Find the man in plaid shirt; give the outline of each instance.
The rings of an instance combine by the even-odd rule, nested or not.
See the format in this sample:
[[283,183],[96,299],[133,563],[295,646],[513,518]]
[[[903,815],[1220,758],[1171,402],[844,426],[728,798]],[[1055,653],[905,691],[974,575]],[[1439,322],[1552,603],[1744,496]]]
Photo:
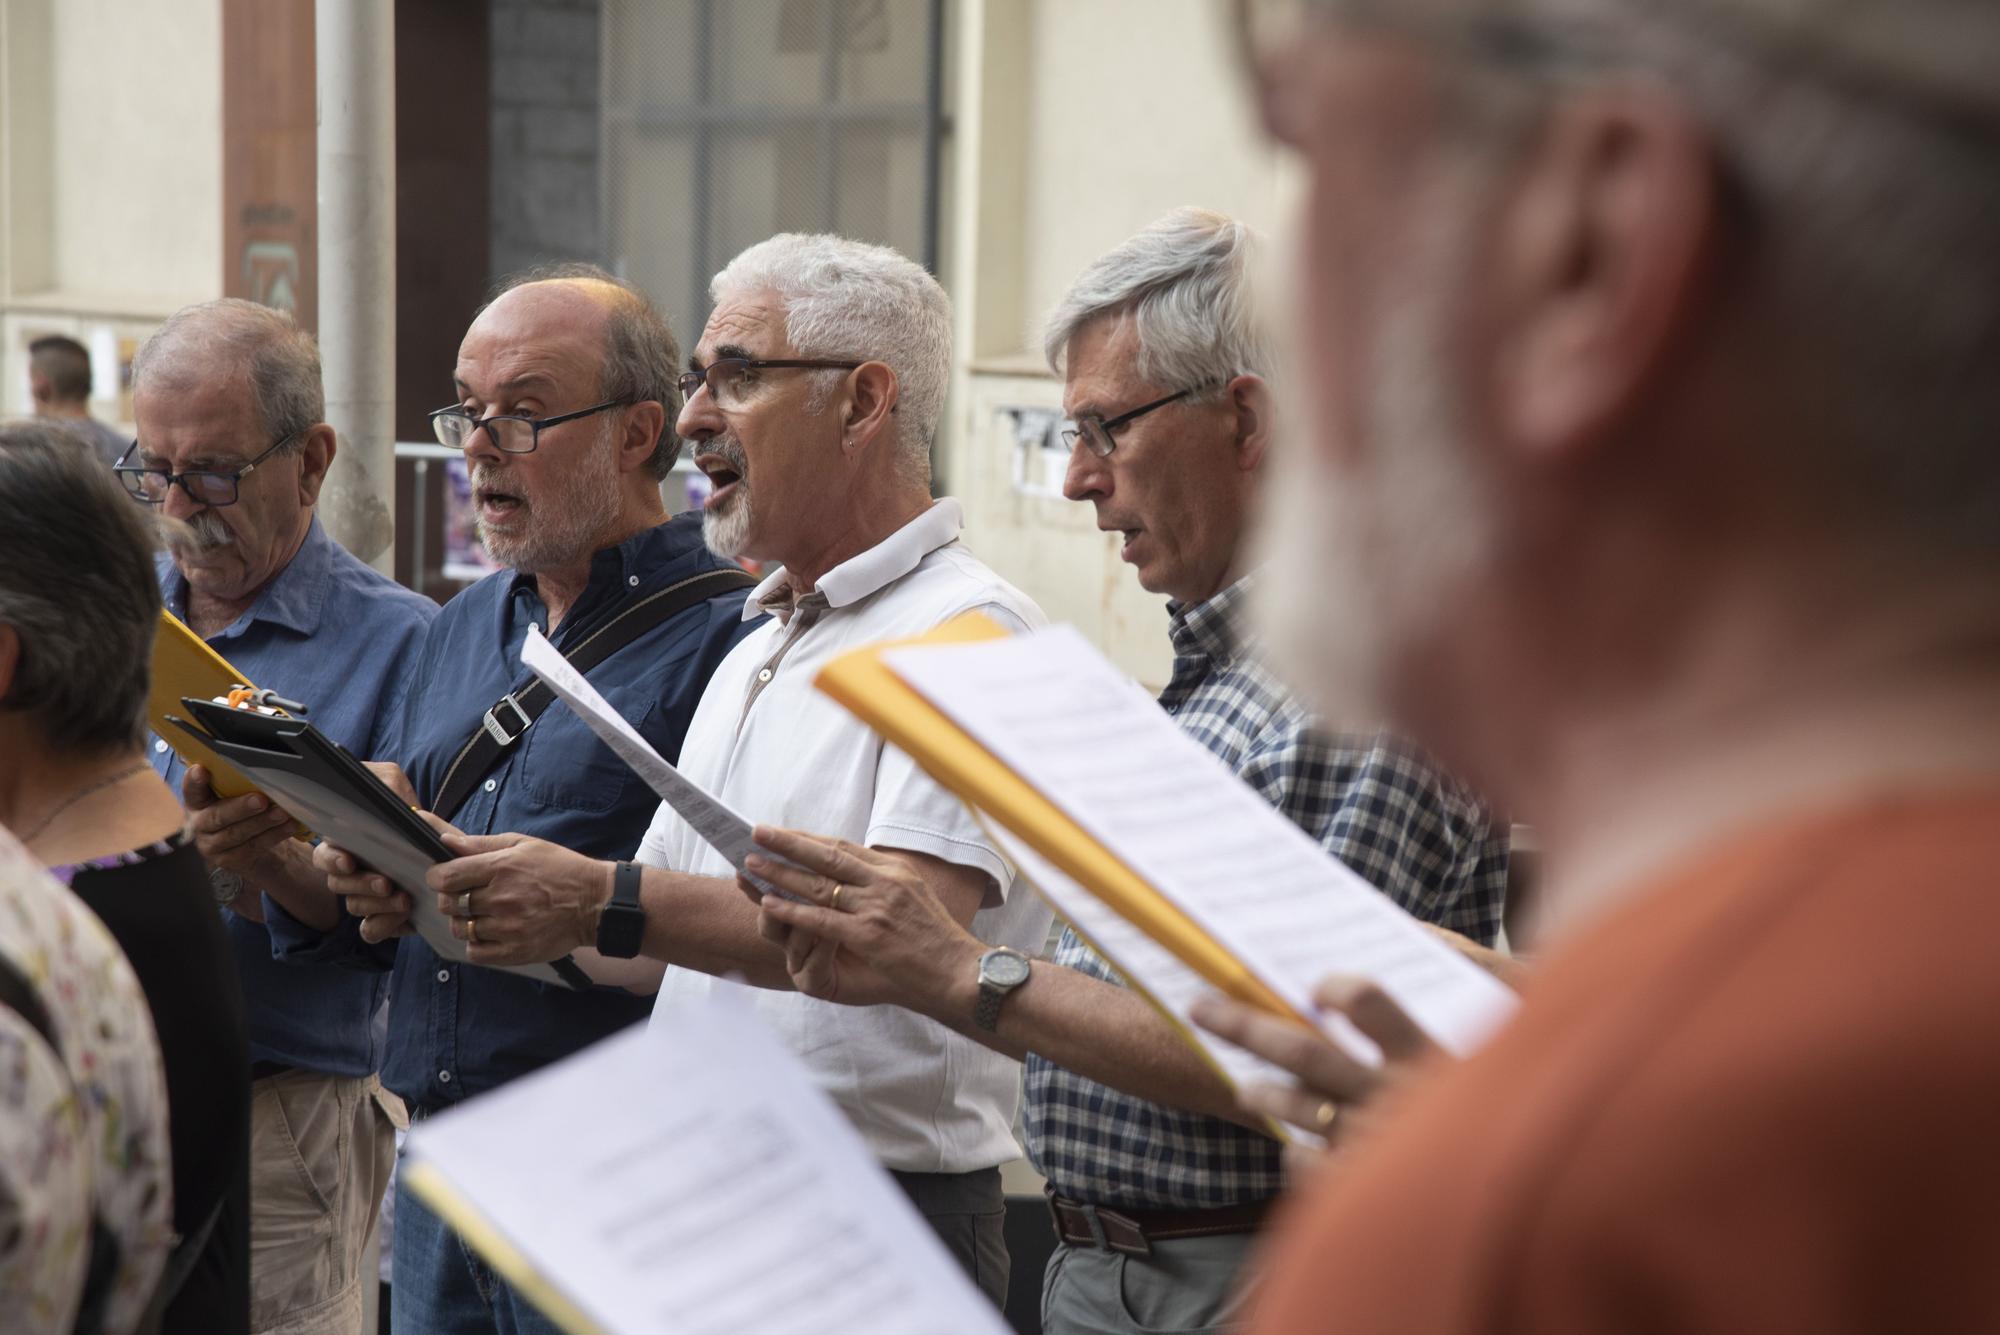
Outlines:
[[[1479,803],[1399,740],[1382,733],[1336,735],[1320,728],[1269,670],[1246,624],[1246,600],[1256,576],[1246,530],[1256,479],[1272,442],[1267,350],[1250,315],[1248,268],[1256,238],[1241,222],[1197,210],[1178,210],[1122,244],[1087,269],[1051,318],[1045,343],[1051,366],[1065,374],[1072,454],[1064,491],[1095,506],[1100,528],[1123,534],[1123,555],[1147,590],[1168,595],[1175,665],[1160,702],[1176,721],[1319,843],[1416,916],[1490,946],[1499,928],[1508,862],[1506,837]],[[888,986],[871,992],[848,972],[837,979],[794,971],[800,988],[843,1001],[899,1000],[1027,1063],[1025,1128],[1035,1161],[1047,1177],[1061,1242],[1044,1277],[1043,1329],[1055,1333],[1214,1329],[1229,1322],[1239,1302],[1238,1275],[1264,1214],[1283,1186],[1279,1146],[1239,1111],[1232,1093],[1160,1016],[1071,931],[1006,994],[990,1029],[975,1021],[983,946],[940,913],[920,911],[921,886],[856,850],[838,875],[860,894],[900,893],[896,940],[868,944],[826,931]],[[827,923],[823,911],[768,898],[765,916],[786,927]],[[813,865],[813,849],[787,840],[770,846]],[[802,961],[810,948],[795,940],[790,956]]]

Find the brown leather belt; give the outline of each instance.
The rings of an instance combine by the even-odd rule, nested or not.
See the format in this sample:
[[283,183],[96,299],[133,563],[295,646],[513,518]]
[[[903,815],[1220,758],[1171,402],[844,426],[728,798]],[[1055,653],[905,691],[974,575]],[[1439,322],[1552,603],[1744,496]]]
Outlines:
[[1273,1202],[1267,1200],[1211,1209],[1160,1209],[1133,1207],[1108,1208],[1088,1205],[1059,1196],[1051,1188],[1046,1192],[1057,1237],[1065,1244],[1102,1248],[1137,1257],[1151,1256],[1153,1243],[1180,1239],[1250,1233],[1259,1230]]

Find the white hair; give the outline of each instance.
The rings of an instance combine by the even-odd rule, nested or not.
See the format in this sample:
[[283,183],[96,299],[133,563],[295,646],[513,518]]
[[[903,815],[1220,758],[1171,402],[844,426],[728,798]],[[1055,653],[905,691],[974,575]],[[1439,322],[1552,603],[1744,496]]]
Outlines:
[[[898,387],[898,451],[911,476],[928,476],[928,462],[948,385],[952,351],[951,301],[936,279],[918,264],[893,249],[828,234],[783,233],[749,247],[729,263],[710,283],[710,299],[719,302],[729,293],[770,291],[785,304],[787,336],[802,358],[884,362],[895,374]],[[835,377],[827,373],[815,401],[821,404]]]
[[1994,245],[1993,219],[2000,216],[2000,141],[1908,100],[1705,15],[1700,7],[1650,0],[1513,0],[1508,8],[1561,43],[1563,33],[1583,30],[1617,35],[1598,60],[1670,89],[1703,122],[1716,149],[1745,256],[1733,278],[1731,299],[1767,345],[1766,368],[1788,370],[1809,389],[1795,407],[1796,439],[1772,444],[1795,451],[1787,467],[1853,521],[1936,550],[2000,558],[2000,457],[1992,448],[2000,406],[2000,248]]
[[1143,380],[1169,388],[1184,389],[1206,384],[1217,386],[1240,374],[1270,375],[1270,349],[1255,313],[1253,263],[1262,240],[1248,225],[1215,212],[1185,206],[1166,215],[1096,260],[1079,276],[1045,323],[1044,350],[1051,369],[1062,374],[1069,342],[1085,326],[1102,317],[1131,315],[1139,345],[1136,369]]

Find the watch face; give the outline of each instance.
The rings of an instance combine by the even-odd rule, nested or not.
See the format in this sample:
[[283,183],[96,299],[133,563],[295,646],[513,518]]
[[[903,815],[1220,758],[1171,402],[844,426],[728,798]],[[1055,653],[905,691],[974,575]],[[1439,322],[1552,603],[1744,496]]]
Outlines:
[[995,952],[985,957],[983,971],[985,977],[997,986],[1010,988],[1019,985],[1027,979],[1030,973],[1030,960],[1013,953]]

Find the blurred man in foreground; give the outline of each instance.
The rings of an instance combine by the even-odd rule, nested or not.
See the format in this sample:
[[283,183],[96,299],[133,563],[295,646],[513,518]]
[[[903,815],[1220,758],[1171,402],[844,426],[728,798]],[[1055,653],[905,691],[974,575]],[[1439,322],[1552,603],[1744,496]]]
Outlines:
[[2000,854],[2000,254],[2000,8],[1940,0],[1714,0],[1663,7],[1620,0],[1446,0],[1423,6],[1245,5],[1265,120],[1308,167],[1300,344],[1317,398],[1315,439],[1281,459],[1265,617],[1293,673],[1324,702],[1379,701],[1546,833],[1551,930],[1567,937],[1532,980],[1526,1008],[1485,1054],[1425,1084],[1343,1173],[1329,1173],[1292,1217],[1272,1256],[1260,1326],[1271,1331],[1992,1330],[1999,1322],[2000,1175],[1989,1114],[2000,1094],[2000,979],[1985,932]]

